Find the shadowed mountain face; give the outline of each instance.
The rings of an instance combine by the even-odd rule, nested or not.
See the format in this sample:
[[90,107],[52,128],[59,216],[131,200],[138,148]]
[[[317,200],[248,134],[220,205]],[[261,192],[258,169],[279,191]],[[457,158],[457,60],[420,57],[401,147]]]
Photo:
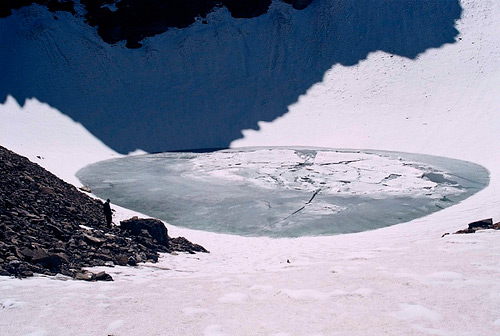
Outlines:
[[[268,11],[272,0],[139,0],[81,0],[80,2],[84,9],[86,22],[97,29],[98,33],[106,43],[113,44],[125,39],[127,48],[138,48],[142,46],[140,42],[146,37],[150,37],[164,32],[171,28],[184,28],[194,23],[196,19],[206,18],[207,14],[218,8],[225,6],[234,18],[250,18],[262,15]],[[76,15],[75,5],[79,4],[71,0],[6,0],[0,4],[0,17],[6,17],[10,15],[13,9],[17,9],[34,4],[45,5],[50,12],[65,11]],[[305,9],[312,0],[282,0],[296,9]]]
[[335,64],[354,65],[374,51],[380,50],[412,59],[428,49],[455,42],[455,22],[462,15],[459,0],[323,0],[313,2],[300,12],[279,0],[272,3],[265,14],[249,19],[235,19],[226,7],[217,8],[204,18],[183,29],[170,29],[163,33],[143,40],[140,49],[127,49],[123,41],[114,45],[106,44],[83,19],[66,12],[53,13],[40,6],[25,7],[0,20],[0,61],[3,66],[0,82],[0,100],[11,95],[21,102],[32,97],[49,104],[82,124],[108,146],[123,153],[139,148],[151,152],[199,148],[224,148],[241,136],[241,129],[256,129],[258,121],[271,121],[285,114],[291,105],[314,84],[321,81],[325,72]]

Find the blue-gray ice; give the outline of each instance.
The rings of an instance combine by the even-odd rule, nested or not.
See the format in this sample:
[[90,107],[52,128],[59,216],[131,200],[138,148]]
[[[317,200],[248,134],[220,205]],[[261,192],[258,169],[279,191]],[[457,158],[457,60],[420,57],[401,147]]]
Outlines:
[[81,170],[77,176],[101,198],[111,198],[113,203],[162,219],[174,225],[196,229],[249,236],[292,237],[350,233],[374,229],[412,220],[452,205],[474,194],[488,184],[488,172],[481,166],[465,161],[425,155],[378,151],[361,151],[314,148],[250,148],[218,151],[209,153],[166,153],[127,157],[97,163]]

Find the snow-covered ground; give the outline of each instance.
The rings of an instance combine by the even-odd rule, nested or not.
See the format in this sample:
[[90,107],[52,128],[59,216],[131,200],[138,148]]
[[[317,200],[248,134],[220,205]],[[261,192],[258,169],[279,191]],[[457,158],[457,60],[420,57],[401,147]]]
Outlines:
[[2,119],[0,126],[0,145],[27,157],[32,161],[40,165],[68,182],[77,186],[82,186],[75,174],[83,166],[98,161],[121,156],[107,147],[100,141],[92,136],[85,128],[46,104],[40,102],[35,98],[27,100],[22,107],[17,103],[15,99],[9,96],[4,104],[0,105],[0,115]]
[[[457,43],[429,50],[413,61],[377,51],[354,67],[335,66],[282,117],[270,123],[262,123],[259,131],[246,131],[243,138],[234,142],[232,146],[293,145],[379,149],[432,154],[467,160],[483,165],[490,171],[490,186],[461,203],[428,216],[395,226],[356,234],[288,239],[248,238],[195,231],[168,226],[172,236],[183,235],[209,249],[211,254],[164,256],[159,263],[132,268],[117,267],[108,270],[116,280],[111,283],[90,283],[41,277],[23,280],[0,277],[0,335],[65,335],[69,334],[126,335],[498,335],[500,331],[500,231],[485,231],[470,235],[440,235],[466,227],[467,222],[488,217],[500,220],[500,15],[500,4],[493,0],[462,0],[463,14],[457,25],[460,35]],[[50,107],[33,100],[22,108],[9,99],[0,109],[0,144],[26,156],[72,183],[77,169],[89,163],[117,156],[80,126]],[[120,209],[119,218],[130,214]]]

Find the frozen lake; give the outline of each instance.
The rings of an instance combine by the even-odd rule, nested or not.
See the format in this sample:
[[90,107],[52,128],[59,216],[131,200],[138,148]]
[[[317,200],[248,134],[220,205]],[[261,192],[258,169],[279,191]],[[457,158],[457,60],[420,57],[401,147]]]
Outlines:
[[416,154],[366,150],[362,151],[315,148],[246,148],[203,153],[165,153],[128,157],[100,162],[84,168],[78,172],[78,178],[102,199],[110,198],[113,203],[162,219],[174,225],[208,231],[250,236],[292,237],[318,235],[330,235],[365,231],[408,221],[453,205],[479,191],[488,184],[488,171],[481,166],[468,162],[440,157]]

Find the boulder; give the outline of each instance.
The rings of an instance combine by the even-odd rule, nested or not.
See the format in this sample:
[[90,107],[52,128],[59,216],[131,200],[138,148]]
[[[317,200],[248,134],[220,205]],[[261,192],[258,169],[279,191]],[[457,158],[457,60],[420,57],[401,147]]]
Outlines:
[[198,252],[209,253],[209,251],[207,250],[202,246],[191,242],[184,237],[175,237],[177,238],[172,238],[170,239],[170,243],[172,246],[174,250],[179,251],[187,252],[191,254]]
[[108,274],[104,271],[99,272],[97,273],[93,273],[89,271],[85,270],[81,272],[80,272],[75,275],[75,279],[77,280],[90,281],[113,281],[113,278]]
[[493,226],[493,222],[492,218],[487,218],[489,219],[485,219],[473,222],[468,224],[468,229],[483,229],[490,228]]
[[31,253],[27,252],[30,250],[24,250],[21,252],[27,256],[27,257],[32,259],[34,263],[40,262],[38,261],[45,259],[43,258],[49,257],[49,253],[44,249],[39,247],[36,247],[35,249],[31,251]]
[[103,271],[99,272],[100,273],[95,274],[95,280],[98,281],[113,281],[113,279],[110,275]]
[[101,239],[85,233],[83,235],[85,241],[89,244],[100,245],[104,243],[105,241],[105,239]]
[[160,245],[167,247],[169,246],[168,232],[163,222],[157,219],[150,218],[146,219],[140,219],[136,216],[132,218],[120,222],[120,228],[128,231],[133,235],[137,236],[141,236],[142,232],[140,231],[144,230]]
[[84,192],[89,193],[90,193],[92,192],[90,188],[87,186],[83,186],[78,189]]
[[454,233],[457,234],[466,234],[475,233],[475,230],[473,229],[462,229],[464,230],[459,230],[456,232]]
[[94,274],[90,272],[86,271],[82,272],[75,275],[75,279],[78,280],[90,281],[94,280]]
[[67,258],[64,254],[60,253],[49,253],[51,254],[46,254],[35,257],[33,257],[32,261],[39,264],[52,272],[56,273],[60,272],[62,263],[63,264],[67,264],[69,263]]
[[46,224],[46,227],[51,230],[55,237],[60,240],[65,241],[69,240],[68,239],[68,238],[62,230],[58,228],[54,225],[50,224]]
[[479,230],[492,229],[496,230],[500,230],[500,222],[493,224],[493,222],[492,218],[487,218],[489,219],[485,219],[477,221],[472,222],[468,224],[468,228],[455,232],[455,234],[465,234],[474,233]]
[[133,266],[137,266],[137,262],[135,258],[132,256],[133,257],[129,257],[128,260],[128,265]]
[[116,255],[114,260],[115,264],[122,266],[126,266],[128,263],[128,258],[127,256],[123,254],[118,254],[120,255]]

